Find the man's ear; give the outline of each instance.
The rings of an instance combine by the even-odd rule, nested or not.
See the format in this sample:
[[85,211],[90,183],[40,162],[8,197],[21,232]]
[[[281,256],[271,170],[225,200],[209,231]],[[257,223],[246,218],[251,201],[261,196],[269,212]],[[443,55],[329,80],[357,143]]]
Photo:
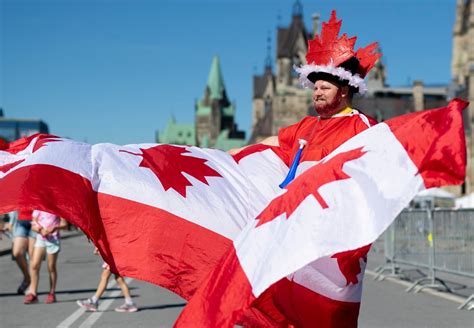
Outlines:
[[341,89],[341,96],[344,98],[349,98],[350,94],[350,90],[349,86],[343,86]]

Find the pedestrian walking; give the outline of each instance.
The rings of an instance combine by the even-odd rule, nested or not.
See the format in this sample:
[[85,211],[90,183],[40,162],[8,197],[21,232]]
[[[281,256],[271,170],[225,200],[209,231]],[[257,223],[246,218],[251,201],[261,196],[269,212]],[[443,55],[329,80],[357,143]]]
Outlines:
[[16,262],[23,276],[23,279],[17,289],[17,294],[25,294],[25,292],[28,288],[31,280],[30,278],[28,261],[31,259],[36,238],[36,232],[31,229],[32,210],[25,208],[24,208],[8,213],[9,217],[9,222],[5,230],[11,232],[13,237],[12,252],[12,256]]
[[32,216],[33,216],[32,229],[37,232],[36,240],[30,264],[30,268],[31,284],[28,292],[24,299],[24,304],[30,304],[38,302],[37,292],[42,259],[47,255],[47,263],[50,285],[50,290],[45,302],[47,304],[56,302],[55,292],[57,281],[57,269],[56,265],[58,256],[60,249],[60,230],[67,228],[67,222],[63,219],[53,214],[44,211],[34,210]]
[[[94,312],[98,311],[99,301],[106,289],[111,273],[110,268],[108,264],[104,262],[102,266],[103,269],[98,286],[94,295],[86,300],[77,300],[77,304],[88,311]],[[122,276],[115,274],[115,278],[117,283],[121,289],[123,295],[125,300],[123,304],[115,309],[116,312],[134,312],[139,311],[137,307],[134,303],[131,296],[128,286]],[[99,254],[98,249],[95,247],[94,254]]]

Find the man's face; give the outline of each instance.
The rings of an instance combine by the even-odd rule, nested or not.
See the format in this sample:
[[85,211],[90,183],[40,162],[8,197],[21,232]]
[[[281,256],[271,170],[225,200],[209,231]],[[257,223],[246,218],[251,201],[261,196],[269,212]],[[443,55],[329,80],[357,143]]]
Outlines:
[[328,81],[322,80],[317,80],[314,85],[313,98],[313,104],[317,113],[322,117],[329,117],[339,112],[341,108],[340,107],[342,96],[341,88],[334,84]]

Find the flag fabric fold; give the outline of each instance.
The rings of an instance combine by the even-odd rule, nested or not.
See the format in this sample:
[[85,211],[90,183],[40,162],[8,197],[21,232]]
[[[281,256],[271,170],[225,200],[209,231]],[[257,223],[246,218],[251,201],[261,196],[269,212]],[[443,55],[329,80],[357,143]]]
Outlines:
[[[276,294],[285,292],[285,281],[297,282],[296,286],[303,286],[310,290],[315,276],[322,271],[311,267],[319,261],[339,255],[348,250],[362,250],[374,241],[386,229],[399,213],[419,191],[429,187],[464,183],[466,162],[466,150],[462,114],[467,103],[455,99],[447,107],[411,114],[381,123],[353,137],[315,165],[309,168],[287,187],[287,192],[277,196],[233,241],[233,246],[190,301],[178,319],[176,326],[230,327],[244,318],[246,312],[259,304],[259,298],[276,286]],[[277,294],[274,298],[275,307],[290,323],[299,327],[350,327],[357,326],[358,305],[352,317],[334,317],[318,311],[318,306],[312,308],[303,306],[305,302],[278,302]],[[356,271],[340,263],[339,268],[345,279],[346,286],[357,282],[361,278]],[[321,300],[320,308],[337,313],[337,309],[327,308]],[[313,298],[325,295],[323,290],[315,290]],[[337,295],[326,295],[332,300]],[[325,281],[319,281],[319,288]]]

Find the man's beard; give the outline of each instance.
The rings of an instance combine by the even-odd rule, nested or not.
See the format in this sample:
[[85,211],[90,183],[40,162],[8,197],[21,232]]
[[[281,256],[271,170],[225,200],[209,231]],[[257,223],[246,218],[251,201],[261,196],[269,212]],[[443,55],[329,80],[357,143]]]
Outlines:
[[316,102],[314,106],[316,111],[321,117],[330,117],[335,114],[337,114],[340,110],[340,106],[342,99],[342,94],[341,90],[338,90],[336,95],[331,103],[327,103],[322,105],[317,105]]

